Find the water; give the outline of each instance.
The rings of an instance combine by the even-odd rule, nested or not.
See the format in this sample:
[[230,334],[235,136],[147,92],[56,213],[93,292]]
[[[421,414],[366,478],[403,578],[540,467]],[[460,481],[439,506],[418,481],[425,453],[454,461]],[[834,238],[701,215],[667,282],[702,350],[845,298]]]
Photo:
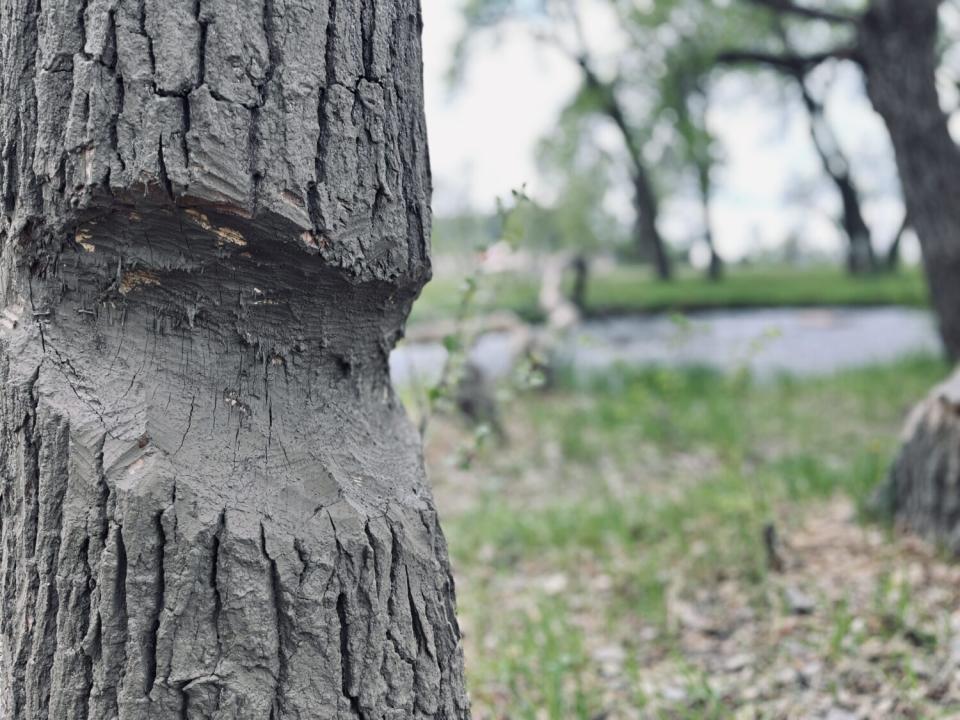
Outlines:
[[[942,349],[933,318],[927,311],[898,307],[867,308],[783,309],[702,312],[679,320],[665,316],[636,316],[590,321],[577,328],[560,344],[559,361],[581,373],[598,373],[619,365],[638,367],[655,365],[675,367],[706,366],[729,372],[745,368],[761,377],[786,373],[799,376],[825,375],[845,369],[893,361],[913,354],[938,354]],[[396,384],[437,382],[447,354],[439,344],[403,345],[391,355],[391,372]],[[522,353],[522,334],[499,332],[483,336],[471,352],[471,359],[490,377],[504,377]]]

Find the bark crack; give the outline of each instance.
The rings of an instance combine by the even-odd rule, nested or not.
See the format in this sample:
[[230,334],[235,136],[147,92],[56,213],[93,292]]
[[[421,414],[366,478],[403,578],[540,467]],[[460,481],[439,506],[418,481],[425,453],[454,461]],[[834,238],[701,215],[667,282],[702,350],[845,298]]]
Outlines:
[[351,667],[352,661],[349,640],[349,623],[346,603],[347,599],[346,594],[342,591],[337,595],[336,609],[339,622],[340,632],[341,686],[343,696],[348,700],[351,708],[358,717],[363,718],[364,716],[361,710],[358,697],[350,690],[353,686],[353,680]]
[[115,717],[119,717],[119,697],[125,680],[126,652],[126,645],[129,640],[129,616],[127,604],[127,593],[126,584],[128,572],[128,557],[121,524],[116,526],[117,575],[114,590],[114,606],[117,611],[117,625],[123,628],[124,636],[116,641],[116,645],[120,648],[120,655],[113,667],[105,673],[108,681],[108,687],[113,691],[109,693],[108,701],[112,707]]
[[289,673],[286,643],[293,630],[292,625],[287,618],[287,613],[284,609],[284,602],[282,590],[282,582],[276,560],[268,553],[265,527],[262,521],[260,525],[261,535],[261,550],[269,565],[272,602],[275,615],[275,625],[277,636],[277,671],[275,679],[272,714],[279,717],[283,707],[283,695],[288,679]]
[[158,91],[157,90],[155,78],[156,72],[156,60],[153,41],[152,37],[147,29],[147,24],[146,20],[147,12],[147,4],[146,0],[140,0],[138,21],[139,23],[139,32],[146,40],[149,62],[151,73],[154,77],[154,92]]
[[222,596],[218,579],[219,569],[221,538],[225,528],[226,514],[225,509],[220,512],[216,531],[213,537],[212,550],[212,562],[210,574],[210,585],[212,589],[214,598],[213,616],[212,620],[217,642],[217,661],[214,667],[219,671],[219,663],[223,656],[222,639],[220,629],[220,622],[222,610]]
[[159,180],[167,196],[172,200],[174,199],[174,193],[171,181],[169,177],[164,155],[163,137],[161,135],[158,140],[158,146],[157,157],[159,172]]
[[173,454],[174,455],[178,454],[183,447],[184,444],[192,426],[192,422],[195,409],[196,399],[196,394],[191,396],[191,403],[188,415],[187,424],[177,449]]
[[155,528],[158,539],[158,547],[155,559],[157,571],[155,590],[153,614],[145,641],[144,657],[145,669],[144,695],[149,697],[154,687],[156,681],[158,661],[157,656],[157,640],[163,612],[165,607],[165,557],[166,535],[163,523],[163,513],[157,513],[154,518]]

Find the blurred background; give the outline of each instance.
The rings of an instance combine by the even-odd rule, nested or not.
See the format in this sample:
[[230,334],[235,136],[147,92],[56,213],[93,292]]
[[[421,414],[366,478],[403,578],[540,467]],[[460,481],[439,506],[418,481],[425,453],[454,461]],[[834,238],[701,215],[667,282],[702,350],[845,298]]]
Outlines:
[[[433,279],[414,308],[406,338],[390,358],[393,378],[426,443],[428,466],[453,558],[474,714],[479,718],[805,718],[960,717],[960,569],[941,545],[903,531],[879,501],[909,410],[951,372],[950,287],[960,276],[923,272],[960,253],[960,225],[952,177],[960,163],[942,144],[960,136],[960,3],[909,0],[423,0],[426,101],[434,178]],[[936,27],[921,24],[931,7]]]

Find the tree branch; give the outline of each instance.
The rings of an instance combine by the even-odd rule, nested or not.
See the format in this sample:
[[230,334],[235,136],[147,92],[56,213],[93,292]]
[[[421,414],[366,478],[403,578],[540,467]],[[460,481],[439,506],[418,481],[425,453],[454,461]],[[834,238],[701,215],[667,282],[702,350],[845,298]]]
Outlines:
[[719,53],[716,57],[716,61],[721,64],[734,65],[750,64],[766,66],[795,75],[805,75],[819,65],[831,59],[848,60],[859,62],[859,57],[855,47],[844,47],[806,55],[749,50],[730,50]]
[[799,5],[791,0],[746,0],[746,1],[778,13],[790,14],[808,19],[813,19],[836,23],[844,23],[855,24],[860,20],[852,15]]

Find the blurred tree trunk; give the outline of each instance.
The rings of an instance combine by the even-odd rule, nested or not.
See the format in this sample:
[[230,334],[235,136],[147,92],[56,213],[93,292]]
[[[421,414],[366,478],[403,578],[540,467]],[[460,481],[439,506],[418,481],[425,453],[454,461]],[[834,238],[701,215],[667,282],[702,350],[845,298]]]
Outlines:
[[901,258],[902,243],[904,235],[910,228],[910,219],[909,214],[905,214],[902,222],[886,254],[885,263],[887,272],[893,272],[899,269]]
[[387,357],[428,274],[430,175],[423,127],[419,0],[305,0],[296,4],[177,0],[0,0],[0,545],[2,549],[0,716],[17,720],[388,718],[468,718],[448,556],[424,475],[419,441],[389,383]]
[[578,253],[573,258],[570,264],[573,274],[573,283],[571,291],[571,301],[582,316],[587,312],[587,295],[590,272],[590,262],[588,257],[582,253]]
[[841,200],[841,227],[848,241],[847,265],[848,273],[859,275],[876,272],[878,265],[870,229],[864,219],[859,191],[851,174],[850,165],[826,119],[825,108],[809,91],[804,72],[797,72],[793,75],[801,91],[801,95],[810,120],[812,140],[824,170],[836,188]]
[[709,163],[702,162],[697,164],[697,177],[703,215],[704,231],[704,238],[710,253],[710,259],[707,271],[708,277],[711,281],[717,282],[723,279],[724,271],[724,263],[716,247],[711,214],[712,192],[712,184],[710,176],[710,167]]
[[919,236],[933,304],[946,348],[951,357],[960,359],[960,204],[951,200],[960,196],[960,150],[950,135],[947,118],[941,108],[936,86],[938,19],[939,0],[875,0],[860,24],[858,50],[867,78],[867,89],[874,107],[884,120],[892,139],[910,221]]
[[[827,122],[824,105],[812,95],[807,84],[807,75],[816,64],[811,64],[803,56],[788,54],[773,54],[762,52],[751,52],[733,51],[719,54],[719,62],[734,64],[748,64],[767,67],[777,71],[794,80],[801,91],[801,97],[809,118],[812,140],[824,171],[838,191],[841,202],[840,226],[848,241],[847,262],[848,271],[854,275],[873,272],[879,269],[870,230],[864,219],[860,194],[850,171],[850,164],[838,142],[835,134]],[[786,47],[791,48],[785,28],[778,22],[777,33]],[[772,0],[754,0],[761,4],[783,12],[783,7]]]
[[[938,16],[939,0],[875,0],[860,24],[859,52],[866,73],[869,96],[890,131],[906,200],[909,221],[919,236],[932,299],[947,352],[955,359],[960,357],[960,205],[952,199],[960,196],[960,150],[949,134],[946,115],[942,112],[936,87]],[[883,492],[888,508],[900,524],[960,553],[960,380],[956,377],[934,391],[914,412],[905,431],[905,440]]]
[[604,111],[617,128],[622,138],[629,157],[631,179],[633,186],[633,199],[636,216],[634,229],[637,252],[641,260],[651,262],[659,279],[670,280],[673,274],[672,262],[658,228],[659,206],[655,191],[640,146],[630,125],[612,84],[601,80],[586,57],[582,55],[578,60],[587,85],[602,96]]
[[661,280],[671,280],[673,274],[672,263],[666,249],[664,241],[657,228],[658,206],[647,170],[640,164],[635,166],[633,172],[634,200],[636,215],[636,237],[638,253],[643,260],[652,262],[657,276]]

